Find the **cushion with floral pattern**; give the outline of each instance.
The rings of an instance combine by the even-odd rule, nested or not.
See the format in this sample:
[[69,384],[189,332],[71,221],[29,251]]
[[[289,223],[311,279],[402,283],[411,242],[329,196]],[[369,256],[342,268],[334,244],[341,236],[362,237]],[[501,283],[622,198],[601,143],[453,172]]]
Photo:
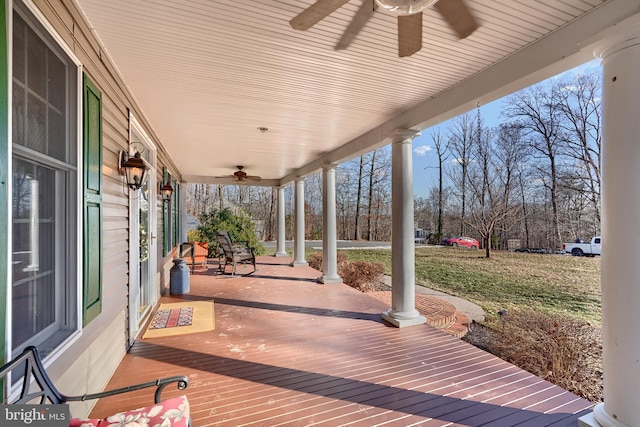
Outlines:
[[81,419],[75,418],[70,421],[70,427],[167,427],[171,426],[184,427],[188,427],[189,413],[189,404],[185,395],[177,398],[168,399],[154,405],[129,411],[118,413],[103,419]]

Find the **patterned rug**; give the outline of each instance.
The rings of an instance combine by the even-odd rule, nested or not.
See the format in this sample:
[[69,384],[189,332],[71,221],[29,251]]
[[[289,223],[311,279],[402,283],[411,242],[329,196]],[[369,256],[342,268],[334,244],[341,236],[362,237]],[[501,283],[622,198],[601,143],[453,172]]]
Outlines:
[[149,329],[158,329],[174,327],[187,326],[192,325],[193,315],[193,306],[188,307],[159,310],[154,317],[150,325]]
[[151,320],[142,338],[147,339],[166,337],[187,334],[207,332],[215,330],[214,305],[213,299],[206,301],[187,301],[176,303],[168,303],[160,304],[156,313]]

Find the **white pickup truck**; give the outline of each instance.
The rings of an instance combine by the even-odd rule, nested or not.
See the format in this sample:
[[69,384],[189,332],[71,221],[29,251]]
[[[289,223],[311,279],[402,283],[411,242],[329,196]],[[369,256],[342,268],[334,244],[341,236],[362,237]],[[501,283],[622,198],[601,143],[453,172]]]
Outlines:
[[587,243],[563,243],[563,248],[565,253],[569,253],[574,256],[590,256],[601,255],[601,236],[597,236],[592,238],[591,242]]

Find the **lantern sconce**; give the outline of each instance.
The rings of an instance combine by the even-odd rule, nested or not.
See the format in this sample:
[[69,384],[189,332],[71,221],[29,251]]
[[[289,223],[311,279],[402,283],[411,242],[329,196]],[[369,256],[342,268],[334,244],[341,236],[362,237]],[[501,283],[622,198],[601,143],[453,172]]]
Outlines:
[[166,183],[160,186],[160,193],[163,201],[167,202],[171,201],[172,195],[174,190],[170,184],[171,183]]
[[141,156],[139,150],[132,156],[123,151],[120,151],[119,162],[119,172],[126,177],[126,183],[129,187],[131,189],[135,191],[141,188],[144,184],[147,174],[148,168]]

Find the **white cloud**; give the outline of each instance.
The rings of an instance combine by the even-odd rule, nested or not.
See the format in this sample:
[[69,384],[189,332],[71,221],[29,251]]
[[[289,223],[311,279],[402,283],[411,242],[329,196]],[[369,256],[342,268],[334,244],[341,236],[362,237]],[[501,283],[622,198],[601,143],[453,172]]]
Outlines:
[[[462,165],[464,162],[462,158],[455,158],[451,160],[451,164],[456,165]],[[467,164],[470,164],[475,163],[475,160],[469,159],[468,161],[467,159]]]
[[414,152],[419,156],[425,156],[427,152],[429,152],[433,150],[433,147],[425,145],[422,145],[415,148],[414,147]]

